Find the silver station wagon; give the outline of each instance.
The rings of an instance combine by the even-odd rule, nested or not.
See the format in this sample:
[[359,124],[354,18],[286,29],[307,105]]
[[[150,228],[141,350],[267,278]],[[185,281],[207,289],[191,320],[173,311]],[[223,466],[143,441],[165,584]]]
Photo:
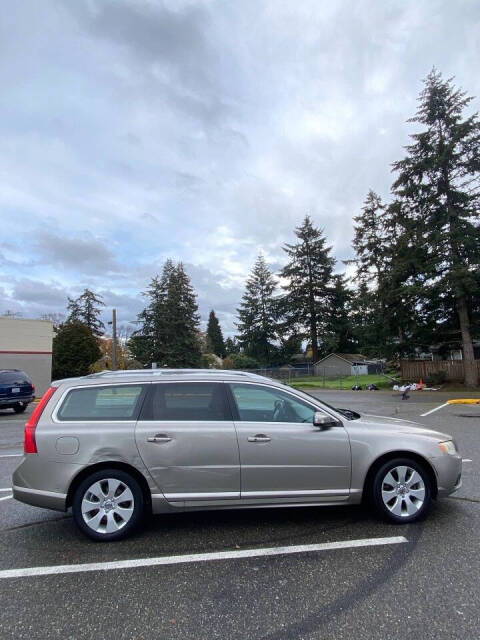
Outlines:
[[132,372],[109,372],[54,382],[25,426],[25,455],[13,475],[13,492],[15,499],[29,504],[64,511],[71,508],[76,525],[93,540],[113,541],[126,536],[138,526],[147,512],[164,513],[187,510],[282,506],[358,504],[366,498],[384,518],[401,523],[411,522],[425,515],[435,497],[450,494],[461,486],[461,458],[452,437],[403,420],[359,414],[347,409],[336,409],[311,396],[264,377],[242,372],[206,370],[147,370]]

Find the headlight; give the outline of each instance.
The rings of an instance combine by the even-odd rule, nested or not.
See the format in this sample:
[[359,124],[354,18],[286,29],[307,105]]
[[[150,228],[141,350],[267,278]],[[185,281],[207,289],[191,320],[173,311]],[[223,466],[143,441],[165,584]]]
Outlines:
[[458,452],[457,451],[455,443],[451,440],[439,443],[439,446],[445,454],[454,455]]

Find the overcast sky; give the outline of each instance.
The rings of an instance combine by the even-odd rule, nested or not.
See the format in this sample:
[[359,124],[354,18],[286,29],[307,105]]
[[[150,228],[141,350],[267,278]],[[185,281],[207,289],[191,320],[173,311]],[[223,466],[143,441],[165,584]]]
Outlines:
[[17,0],[3,3],[0,15],[0,314],[8,309],[29,316],[64,311],[67,295],[76,296],[87,286],[102,294],[109,310],[117,306],[120,322],[133,321],[143,304],[140,293],[168,257],[184,262],[196,290],[203,322],[214,307],[227,334],[232,332],[235,314],[249,270],[261,250],[275,271],[284,263],[282,244],[293,241],[293,231],[307,212],[325,232],[342,271],[341,260],[351,257],[352,224],[370,187],[387,199],[391,182],[390,163],[400,158],[413,126],[405,121],[414,114],[422,80],[434,65],[472,95],[480,95],[480,2],[476,0],[435,1],[345,0]]

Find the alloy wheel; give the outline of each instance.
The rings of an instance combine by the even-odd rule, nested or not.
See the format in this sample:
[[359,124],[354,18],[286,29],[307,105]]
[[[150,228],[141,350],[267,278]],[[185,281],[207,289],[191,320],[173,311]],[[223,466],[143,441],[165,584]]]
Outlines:
[[381,488],[381,494],[383,502],[388,511],[398,517],[408,518],[420,511],[424,503],[426,494],[425,482],[420,473],[411,467],[402,465],[394,467],[387,472],[382,481]]
[[81,505],[81,512],[84,521],[89,528],[99,534],[109,534],[114,533],[125,527],[131,519],[134,512],[135,501],[131,489],[123,482],[115,478],[106,478],[93,483],[84,493]]

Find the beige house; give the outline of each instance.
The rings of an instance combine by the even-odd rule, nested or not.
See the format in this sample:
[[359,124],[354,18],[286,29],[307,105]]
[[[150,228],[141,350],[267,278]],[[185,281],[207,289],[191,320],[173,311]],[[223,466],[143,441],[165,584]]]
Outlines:
[[19,369],[25,371],[31,378],[35,387],[36,396],[42,396],[50,384],[52,369],[52,355],[53,323],[47,320],[25,319],[12,316],[0,316],[0,369]]
[[332,353],[320,360],[314,365],[315,375],[322,376],[340,376],[363,375],[368,373],[368,363],[366,357],[360,354],[342,354]]

